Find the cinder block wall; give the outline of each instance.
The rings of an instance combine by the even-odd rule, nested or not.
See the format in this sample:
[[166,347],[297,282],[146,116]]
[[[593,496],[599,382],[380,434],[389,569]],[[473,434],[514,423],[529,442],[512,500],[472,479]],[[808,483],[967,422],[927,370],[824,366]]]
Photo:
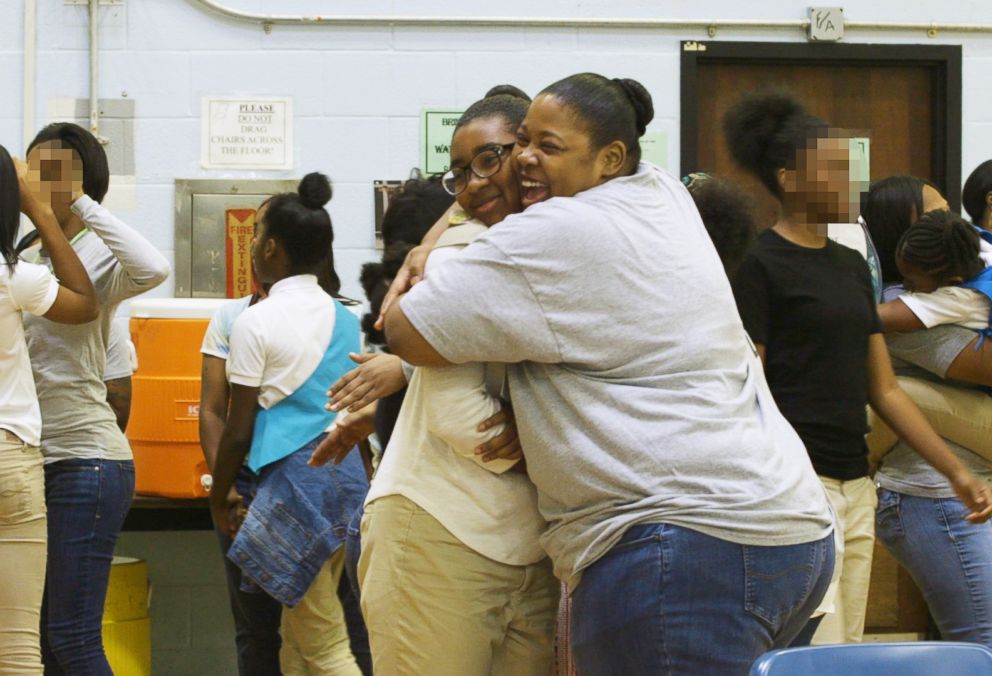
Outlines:
[[[271,33],[206,12],[187,0],[124,0],[123,4],[101,8],[100,99],[130,99],[135,105],[133,187],[113,187],[110,198],[117,214],[147,235],[171,258],[174,245],[174,179],[233,177],[283,178],[321,169],[336,183],[330,208],[336,231],[336,259],[346,294],[361,296],[356,276],[361,263],[374,257],[372,180],[405,177],[419,161],[419,112],[425,107],[465,107],[496,83],[514,83],[532,94],[559,77],[584,70],[640,79],[654,95],[656,116],[650,130],[668,133],[669,168],[678,169],[679,40],[710,39],[703,31],[584,29],[519,29],[274,27]],[[232,634],[219,555],[211,533],[127,533],[119,552],[148,559],[156,590],[152,608],[156,674],[233,674]],[[680,2],[588,0],[506,0],[497,4],[466,3],[462,0],[222,0],[233,8],[270,13],[455,16],[663,17],[701,19],[737,18],[781,20],[802,19],[810,2],[773,0]],[[292,172],[215,172],[199,168],[200,100],[204,95],[285,95],[294,98],[296,169]],[[55,115],[60,99],[88,97],[87,8],[65,4],[65,0],[38,0],[38,63],[34,130]],[[992,154],[992,90],[987,83],[992,64],[992,37],[858,32],[847,36],[847,42],[963,44],[963,176]],[[0,2],[0,142],[14,153],[22,154],[23,0]],[[843,4],[848,17],[859,20],[989,22],[988,0],[965,0],[940,4],[922,0],[851,0]],[[805,41],[800,31],[720,30],[714,40]],[[171,296],[171,279],[151,295]]]
[[[654,95],[657,115],[651,130],[668,132],[670,168],[678,165],[679,39],[709,39],[703,31],[571,29],[519,29],[274,27],[271,33],[203,11],[191,2],[179,0],[124,0],[124,4],[100,9],[101,57],[100,99],[127,98],[134,101],[135,186],[110,194],[119,214],[171,255],[173,247],[173,180],[178,177],[252,176],[278,178],[319,168],[335,181],[335,196],[330,205],[336,231],[337,260],[347,293],[360,295],[356,274],[361,263],[373,257],[371,180],[403,177],[419,162],[419,113],[424,106],[463,107],[496,83],[511,82],[532,93],[559,77],[584,69],[640,79]],[[534,16],[796,19],[804,17],[808,2],[705,0],[697,2],[570,0],[537,3],[515,0],[487,6],[452,0],[372,0],[350,3],[339,0],[225,0],[226,4],[249,11],[278,13],[455,16],[468,14]],[[295,99],[295,172],[208,172],[199,167],[200,98],[205,95],[279,95]],[[55,99],[88,97],[86,8],[54,0],[38,0],[39,46],[35,128],[49,119]],[[992,65],[992,38],[982,36],[903,34],[849,34],[848,42],[964,43],[964,175],[992,153],[992,99],[985,75]],[[6,87],[0,101],[0,143],[21,153],[23,0],[6,0],[0,7],[0,79]],[[965,22],[987,20],[987,2],[972,0],[938,5],[924,0],[851,0],[844,8],[852,19]],[[714,40],[804,41],[800,31],[720,30]],[[171,280],[152,294],[171,296]]]

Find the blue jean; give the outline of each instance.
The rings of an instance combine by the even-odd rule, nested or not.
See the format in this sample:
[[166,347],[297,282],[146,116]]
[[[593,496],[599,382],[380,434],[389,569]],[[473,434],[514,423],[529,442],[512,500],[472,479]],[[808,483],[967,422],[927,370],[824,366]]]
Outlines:
[[[268,675],[279,673],[280,623],[282,604],[254,584],[246,584],[241,568],[227,556],[233,540],[217,531],[224,557],[230,599],[236,627],[240,676],[253,674]],[[352,496],[356,480],[353,476],[357,453],[353,452],[346,460],[346,465],[332,467],[330,473],[318,474],[322,470],[304,469],[297,484],[306,484],[315,477],[327,484],[324,488],[336,488],[339,499],[334,502],[334,508],[324,510],[324,517],[332,518],[330,513],[354,504],[360,505],[368,486],[363,469],[360,480],[364,488],[359,496]],[[360,669],[365,676],[371,675],[371,657],[367,632],[354,588],[343,576],[338,591],[345,617],[351,650]],[[262,478],[246,467],[242,467],[236,480],[236,488],[247,506],[252,505],[256,499]],[[294,455],[297,462],[308,458],[312,447]],[[342,514],[341,519],[347,524],[347,516]]]
[[49,550],[45,599],[42,611],[42,648],[46,674],[70,674],[74,676],[113,676],[103,650],[101,630],[103,612],[114,548],[133,497],[135,478],[133,462],[86,459],[58,461],[45,466]]
[[215,531],[223,554],[230,604],[235,626],[235,638],[239,676],[270,676],[280,673],[279,652],[281,645],[280,628],[282,605],[263,591],[241,591],[241,568],[225,557],[232,540],[225,532]]
[[361,504],[352,516],[347,528],[345,542],[345,566],[346,576],[355,598],[360,600],[360,592],[358,578],[358,564],[361,553],[361,521],[364,514],[364,504]]
[[[281,646],[280,627],[282,605],[263,591],[251,592],[242,591],[241,569],[226,557],[232,538],[220,531],[215,531],[220,545],[224,561],[230,603],[235,625],[239,676],[272,676],[280,673],[279,652]],[[358,602],[355,585],[345,576],[341,581],[338,592],[345,615],[352,652],[364,676],[371,676],[372,672],[368,635]]]
[[631,527],[618,543],[585,571],[573,595],[572,650],[578,674],[591,676],[744,674],[758,656],[771,649],[788,646],[820,602],[830,582],[834,559],[833,534],[813,543],[789,546],[745,546],[668,524],[645,524]]
[[964,520],[969,511],[957,498],[923,498],[880,489],[876,518],[877,537],[900,564],[907,569],[920,589],[943,638],[947,640],[979,643],[992,648],[992,523],[972,524]]
[[[358,580],[358,563],[361,552],[361,536],[360,525],[364,510],[364,503],[359,505],[348,524],[345,539],[345,574],[342,580],[342,587],[347,583],[349,592],[346,599],[343,589],[339,591],[349,624],[352,651],[364,676],[372,676],[372,661],[368,634],[360,608],[360,592]],[[355,613],[361,625],[359,632],[358,622],[353,622],[350,618]],[[354,604],[353,610],[350,604]]]
[[368,480],[358,450],[354,448],[341,463],[315,469],[306,463],[322,438],[322,434],[300,449],[265,467],[250,486],[238,486],[248,511],[228,552],[228,557],[238,565],[249,582],[241,588],[260,587],[285,606],[294,607],[304,595],[323,565],[344,543],[348,523],[354,511],[363,501],[368,491]]

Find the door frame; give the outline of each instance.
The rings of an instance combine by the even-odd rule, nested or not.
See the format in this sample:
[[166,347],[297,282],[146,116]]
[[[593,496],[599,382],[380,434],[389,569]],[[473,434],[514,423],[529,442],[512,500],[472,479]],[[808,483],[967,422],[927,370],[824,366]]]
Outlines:
[[932,102],[932,175],[934,182],[944,193],[953,209],[960,211],[961,183],[962,91],[962,47],[957,45],[796,43],[754,42],[716,42],[682,41],[681,46],[681,65],[680,158],[682,175],[697,169],[698,147],[697,69],[701,65],[717,64],[778,65],[820,65],[921,66],[933,69],[935,90]]

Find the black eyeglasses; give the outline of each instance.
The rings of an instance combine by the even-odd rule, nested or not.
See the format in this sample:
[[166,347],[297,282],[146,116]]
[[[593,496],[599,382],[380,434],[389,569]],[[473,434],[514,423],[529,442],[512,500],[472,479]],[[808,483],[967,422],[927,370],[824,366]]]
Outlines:
[[467,167],[454,167],[444,174],[441,180],[443,188],[451,195],[456,196],[467,188],[469,181],[469,171],[477,177],[481,179],[489,178],[500,171],[504,159],[516,143],[509,143],[500,145],[494,145],[486,148],[474,156]]

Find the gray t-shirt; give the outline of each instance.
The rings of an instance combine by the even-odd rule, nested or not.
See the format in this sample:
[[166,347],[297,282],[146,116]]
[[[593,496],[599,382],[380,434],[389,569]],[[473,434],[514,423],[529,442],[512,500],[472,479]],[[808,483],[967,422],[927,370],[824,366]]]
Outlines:
[[529,472],[539,492],[539,508],[550,526],[541,542],[555,562],[556,573],[574,589],[581,570],[597,560],[635,523],[667,522],[741,544],[788,545],[820,540],[830,532],[833,518],[802,443],[774,405],[752,345],[746,337],[722,266],[689,195],[678,180],[643,162],[634,176],[615,179],[571,198],[554,198],[504,220],[413,289],[400,303],[407,317],[433,347],[452,362],[506,362],[512,399]]
[[[901,334],[889,334],[886,339],[898,375],[938,381],[944,377],[949,367],[957,357],[976,337],[976,332],[956,326],[942,326],[931,329]],[[886,489],[918,497],[949,498],[956,495],[946,478],[903,442],[899,441],[885,458],[875,477],[877,484]],[[987,481],[992,481],[992,465],[971,451],[946,439],[948,446],[970,471]],[[962,387],[972,387],[963,383],[954,383]]]
[[[71,206],[88,230],[73,239],[73,247],[94,285],[100,305],[100,314],[96,320],[80,325],[58,324],[40,317],[24,316],[24,327],[42,414],[42,449],[46,463],[65,459],[92,458],[111,460],[126,460],[132,457],[130,446],[117,425],[115,415],[106,400],[105,374],[110,326],[120,302],[157,286],[167,278],[170,268],[168,261],[140,234],[114,217],[110,212],[87,196],[83,196]],[[39,256],[35,262],[48,262],[47,258]]]
[[105,370],[103,377],[104,382],[133,376],[134,370],[132,362],[131,346],[128,319],[123,317],[117,317],[111,322]]

